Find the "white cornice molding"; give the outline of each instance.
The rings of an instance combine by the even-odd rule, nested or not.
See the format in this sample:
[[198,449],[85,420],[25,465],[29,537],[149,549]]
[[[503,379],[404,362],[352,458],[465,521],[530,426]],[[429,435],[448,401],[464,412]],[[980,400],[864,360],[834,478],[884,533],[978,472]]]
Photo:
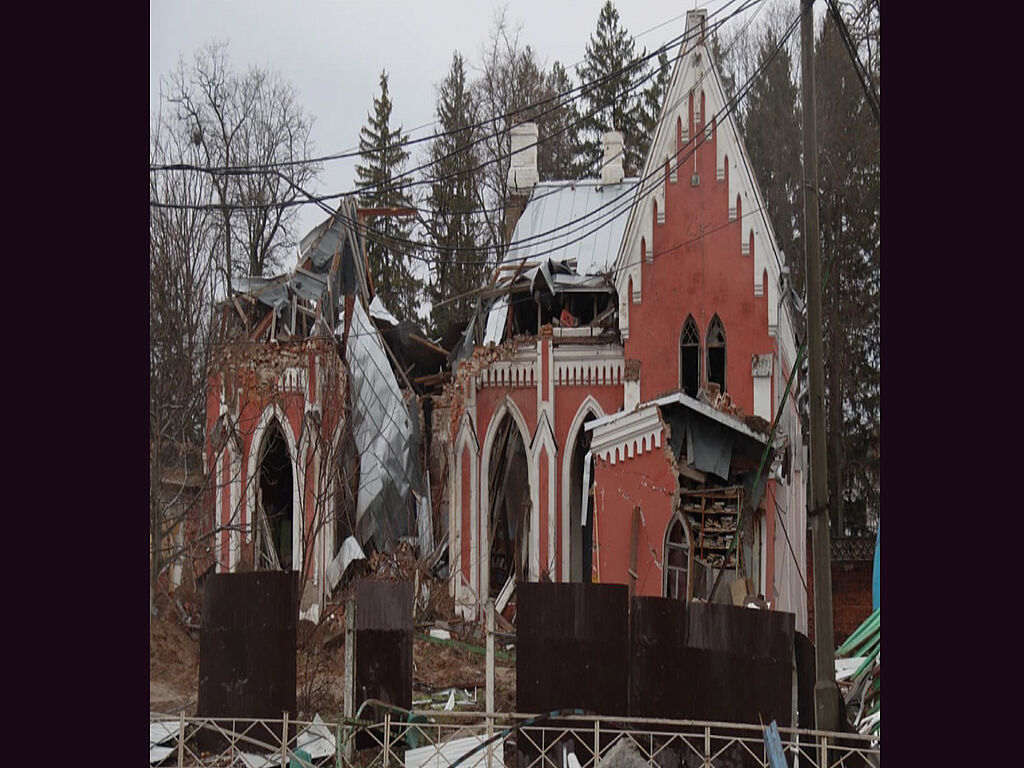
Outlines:
[[622,347],[617,344],[613,346],[599,347],[580,345],[555,347],[553,358],[553,382],[555,386],[621,386],[624,373],[624,356]]
[[593,428],[591,451],[593,455],[615,464],[620,461],[639,455],[662,446],[664,427],[657,407],[652,404],[619,416],[608,417],[608,421]]

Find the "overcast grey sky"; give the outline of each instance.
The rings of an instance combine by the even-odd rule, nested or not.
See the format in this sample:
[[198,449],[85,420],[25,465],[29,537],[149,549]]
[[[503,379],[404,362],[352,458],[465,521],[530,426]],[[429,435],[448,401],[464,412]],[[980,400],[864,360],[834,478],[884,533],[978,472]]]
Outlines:
[[[314,119],[313,138],[317,155],[354,149],[376,93],[381,69],[388,70],[394,122],[409,131],[434,120],[435,85],[444,78],[455,49],[468,61],[472,78],[496,14],[503,4],[500,0],[436,0],[432,2],[352,0],[304,0],[300,2],[205,0],[150,0],[150,113],[158,107],[160,78],[175,67],[181,55],[189,62],[195,49],[212,40],[228,40],[232,65],[240,70],[251,64],[279,71],[295,85],[301,105]],[[532,46],[546,66],[558,59],[576,76],[573,65],[582,59],[604,0],[515,0],[508,3],[508,20],[521,26],[521,41]],[[694,0],[620,0],[615,3],[623,24],[637,39],[638,46],[652,50],[684,31],[686,11],[695,7]],[[354,186],[354,158],[328,162],[312,192],[322,194],[346,191]],[[299,237],[325,217],[316,206],[301,207]],[[726,0],[697,1],[711,13]],[[681,17],[645,35],[640,33],[676,17]],[[413,137],[432,132],[431,125],[411,133]],[[418,160],[423,147],[414,147],[413,162]]]

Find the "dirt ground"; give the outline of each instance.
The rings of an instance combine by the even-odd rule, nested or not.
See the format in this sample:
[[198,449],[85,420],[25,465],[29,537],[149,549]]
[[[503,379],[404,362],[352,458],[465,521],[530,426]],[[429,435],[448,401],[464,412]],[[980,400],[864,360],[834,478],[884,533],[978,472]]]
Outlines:
[[[447,688],[466,689],[471,697],[476,687],[476,701],[459,709],[485,710],[485,656],[465,649],[432,642],[422,637],[432,625],[447,628],[454,640],[482,647],[484,643],[482,629],[455,619],[453,602],[444,583],[424,577],[426,589],[422,589],[416,602],[413,650],[413,701],[422,700]],[[337,603],[328,606],[318,625],[300,621],[297,635],[296,694],[300,718],[318,713],[325,719],[340,716],[343,708],[345,599],[352,583],[341,586]],[[199,645],[198,632],[185,626],[181,610],[165,593],[156,598],[157,615],[152,618],[150,630],[150,710],[175,716],[181,710],[187,715],[195,715],[198,689]],[[515,711],[515,662],[496,660],[496,711]],[[400,551],[390,556],[373,556],[362,576],[399,580],[414,564]],[[180,592],[176,596],[189,620],[198,626],[201,597]]]
[[198,632],[194,636],[183,624],[177,609],[163,593],[156,598],[157,615],[152,618],[150,628],[150,709],[154,712],[176,714],[183,709],[186,714],[195,714],[198,685],[199,651]]

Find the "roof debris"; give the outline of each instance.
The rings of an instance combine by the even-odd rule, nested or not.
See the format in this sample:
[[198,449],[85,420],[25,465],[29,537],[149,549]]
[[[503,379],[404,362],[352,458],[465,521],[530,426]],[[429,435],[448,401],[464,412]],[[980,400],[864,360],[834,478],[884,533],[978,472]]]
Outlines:
[[874,735],[880,739],[880,607],[866,619],[836,651],[836,678],[844,698],[849,718],[859,733]]

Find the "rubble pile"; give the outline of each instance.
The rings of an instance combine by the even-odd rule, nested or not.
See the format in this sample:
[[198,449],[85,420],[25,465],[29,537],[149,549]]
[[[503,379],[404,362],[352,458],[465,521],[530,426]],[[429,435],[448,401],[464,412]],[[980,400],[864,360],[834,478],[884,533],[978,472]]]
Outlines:
[[709,382],[707,389],[701,388],[697,391],[697,399],[719,411],[733,416],[740,420],[752,431],[763,434],[768,434],[771,430],[771,423],[759,416],[746,414],[742,407],[735,403],[729,393],[722,393],[720,385],[715,382]]

